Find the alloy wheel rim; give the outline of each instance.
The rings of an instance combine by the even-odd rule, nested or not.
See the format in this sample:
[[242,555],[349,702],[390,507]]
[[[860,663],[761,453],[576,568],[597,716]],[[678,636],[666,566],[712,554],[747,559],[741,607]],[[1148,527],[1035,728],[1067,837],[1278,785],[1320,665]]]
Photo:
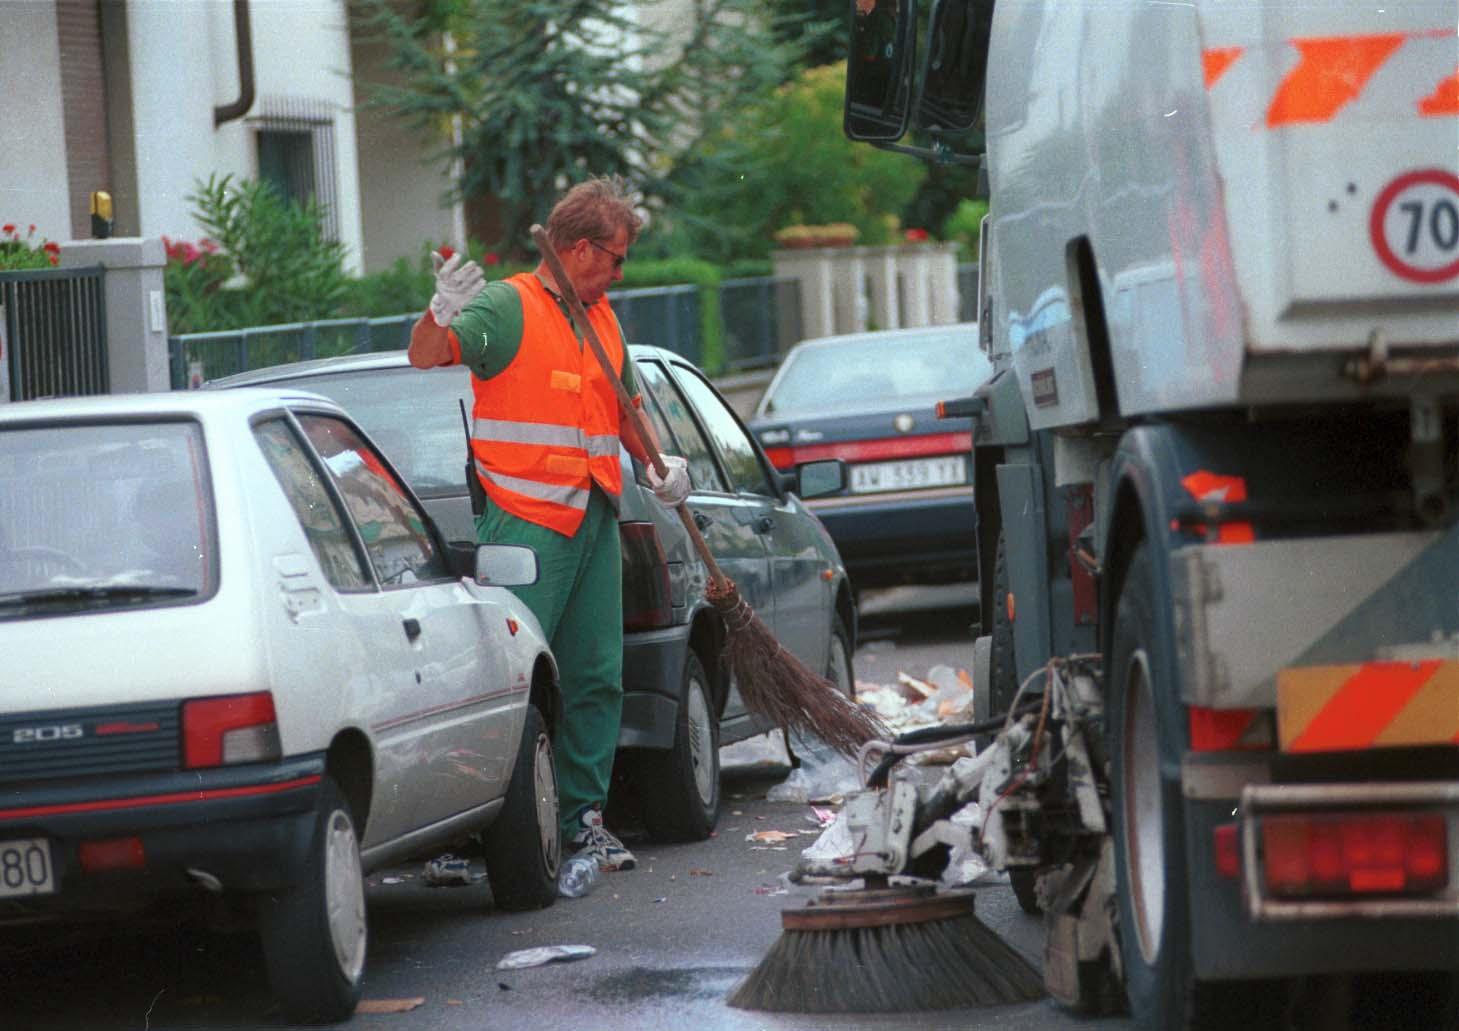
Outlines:
[[1137,944],[1146,964],[1153,964],[1158,954],[1165,912],[1166,876],[1163,863],[1164,815],[1161,800],[1159,753],[1148,657],[1142,649],[1132,656],[1127,679],[1124,736],[1124,834]]
[[541,854],[546,869],[555,876],[558,870],[560,859],[559,815],[557,789],[551,743],[546,733],[537,735],[534,751],[533,764],[533,781]]
[[703,685],[697,677],[690,680],[687,691],[686,714],[689,751],[695,785],[700,801],[707,806],[713,798],[714,777],[712,747],[713,731]]
[[339,970],[347,982],[353,984],[361,978],[364,967],[367,937],[363,881],[358,843],[350,817],[343,810],[337,809],[331,813],[325,832],[325,895],[328,927]]

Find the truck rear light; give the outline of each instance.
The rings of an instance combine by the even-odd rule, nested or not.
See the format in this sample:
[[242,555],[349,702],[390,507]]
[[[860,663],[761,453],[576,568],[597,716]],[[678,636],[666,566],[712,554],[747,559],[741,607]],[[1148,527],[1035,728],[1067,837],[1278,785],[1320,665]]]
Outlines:
[[1236,879],[1240,874],[1240,844],[1239,825],[1235,823],[1217,825],[1213,830],[1213,856],[1216,870],[1223,878]]
[[1448,886],[1447,822],[1441,813],[1347,813],[1343,814],[1265,816],[1260,823],[1262,865],[1268,890],[1277,897],[1299,897],[1431,893]]
[[1270,717],[1266,709],[1218,709],[1190,706],[1188,712],[1190,747],[1195,752],[1269,750],[1275,746]]
[[145,852],[141,838],[133,836],[124,838],[84,841],[78,845],[78,858],[82,870],[88,874],[123,869],[144,869],[146,864]]
[[672,599],[667,559],[656,526],[647,522],[621,523],[623,599],[623,626],[625,631],[640,631],[662,628],[672,624]]
[[281,756],[274,703],[270,691],[194,700],[184,703],[182,713],[184,756],[184,767],[195,768],[273,760]]

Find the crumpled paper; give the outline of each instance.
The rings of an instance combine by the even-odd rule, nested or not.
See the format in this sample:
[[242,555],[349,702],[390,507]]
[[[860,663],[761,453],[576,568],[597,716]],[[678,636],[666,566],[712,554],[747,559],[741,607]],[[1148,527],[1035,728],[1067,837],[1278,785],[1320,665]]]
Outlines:
[[558,945],[529,948],[508,953],[497,964],[495,969],[504,970],[530,968],[553,962],[564,962],[586,958],[595,954],[596,948],[586,945]]

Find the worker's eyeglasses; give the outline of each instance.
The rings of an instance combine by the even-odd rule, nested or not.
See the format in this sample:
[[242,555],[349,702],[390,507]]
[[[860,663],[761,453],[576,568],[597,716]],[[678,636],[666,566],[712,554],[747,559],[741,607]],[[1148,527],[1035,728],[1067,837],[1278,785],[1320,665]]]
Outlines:
[[626,261],[626,254],[620,254],[590,239],[585,238],[588,243],[593,247],[611,256],[613,260],[613,267],[620,270]]

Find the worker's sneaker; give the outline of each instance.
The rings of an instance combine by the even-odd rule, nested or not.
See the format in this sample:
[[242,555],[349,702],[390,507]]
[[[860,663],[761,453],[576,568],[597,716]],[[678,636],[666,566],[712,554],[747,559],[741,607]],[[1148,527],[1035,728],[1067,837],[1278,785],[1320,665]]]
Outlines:
[[630,870],[636,868],[636,860],[632,853],[610,832],[603,826],[601,809],[596,806],[587,806],[579,812],[577,822],[580,829],[567,841],[568,854],[585,854],[595,859],[601,871],[610,872]]

